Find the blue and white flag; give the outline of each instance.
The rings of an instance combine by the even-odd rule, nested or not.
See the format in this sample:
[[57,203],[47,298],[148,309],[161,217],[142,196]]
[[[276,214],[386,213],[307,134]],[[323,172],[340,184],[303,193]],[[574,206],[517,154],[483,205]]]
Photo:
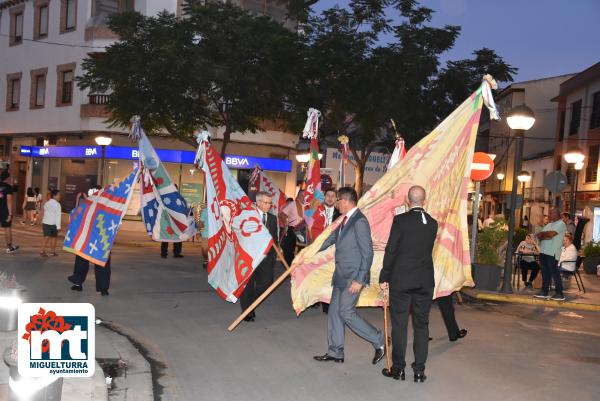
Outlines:
[[71,212],[70,221],[65,236],[63,249],[75,254],[97,265],[104,266],[107,262],[122,218],[126,212],[131,198],[133,188],[138,178],[139,170],[137,166],[129,175],[117,182],[92,194],[86,199],[81,200],[78,206]]

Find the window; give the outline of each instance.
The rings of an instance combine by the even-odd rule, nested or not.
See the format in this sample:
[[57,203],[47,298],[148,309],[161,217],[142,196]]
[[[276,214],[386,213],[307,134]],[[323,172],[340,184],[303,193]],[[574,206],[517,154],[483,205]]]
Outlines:
[[126,12],[135,11],[135,0],[94,0],[92,7],[92,16],[105,15],[109,15],[114,14],[120,12]]
[[12,74],[7,74],[7,81],[6,104],[6,111],[14,111],[19,110],[20,102],[20,90],[22,74],[20,73],[14,73]]
[[600,145],[589,146],[589,150],[587,164],[585,172],[585,182],[588,183],[597,181],[598,164],[600,152]]
[[580,124],[581,114],[581,110],[582,102],[583,101],[579,100],[577,101],[572,103],[571,106],[571,118],[569,130],[569,135],[573,135],[578,133]]
[[44,38],[48,36],[48,26],[49,10],[48,3],[44,1],[41,1],[35,4],[38,6],[34,9],[34,39]]
[[592,103],[592,110],[590,120],[590,129],[600,127],[600,92],[597,92],[592,95],[593,98]]
[[72,104],[73,99],[74,77],[76,63],[70,63],[57,66],[57,84],[56,103],[57,107],[64,106],[68,106]]
[[24,9],[24,5],[22,6],[16,7],[10,11],[10,30],[9,45],[11,46],[21,44],[23,40],[23,27]]
[[72,31],[76,29],[77,11],[77,0],[61,0],[61,5],[60,32],[64,33]]
[[41,69],[32,70],[30,73],[31,80],[30,103],[30,109],[36,109],[43,108],[45,104],[46,80],[47,68],[39,68]]
[[73,102],[72,101],[73,78],[73,71],[63,71],[62,74],[62,98],[61,102],[64,104]]
[[36,107],[40,107],[44,105],[45,95],[45,83],[46,77],[42,75],[36,77],[35,83],[36,87],[35,96],[35,105]]

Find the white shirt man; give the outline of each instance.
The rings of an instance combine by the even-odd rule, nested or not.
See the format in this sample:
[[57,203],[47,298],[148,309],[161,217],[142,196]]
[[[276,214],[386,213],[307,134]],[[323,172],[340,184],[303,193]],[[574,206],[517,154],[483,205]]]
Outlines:
[[45,203],[44,206],[43,224],[56,226],[59,231],[61,227],[61,205],[56,199],[52,198]]

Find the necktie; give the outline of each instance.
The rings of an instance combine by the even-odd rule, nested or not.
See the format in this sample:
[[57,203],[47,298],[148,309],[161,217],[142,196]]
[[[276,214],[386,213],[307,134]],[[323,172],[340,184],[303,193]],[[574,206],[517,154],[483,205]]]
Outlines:
[[267,217],[266,213],[262,213],[262,215],[263,219],[262,217],[263,225],[265,225],[266,227],[267,221]]
[[344,217],[341,224],[340,232],[342,231],[344,227],[347,220],[347,216],[344,216]]

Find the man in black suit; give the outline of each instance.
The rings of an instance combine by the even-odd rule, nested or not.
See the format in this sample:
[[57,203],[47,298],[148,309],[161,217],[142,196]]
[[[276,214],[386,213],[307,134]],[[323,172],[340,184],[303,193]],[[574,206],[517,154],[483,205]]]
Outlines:
[[[240,298],[240,303],[242,311],[246,310],[274,281],[274,267],[276,259],[276,254],[275,250],[272,246],[265,258],[256,268],[246,286]],[[262,191],[257,193],[256,198],[256,204],[262,223],[266,227],[273,238],[274,244],[278,242],[278,226],[276,217],[269,212],[272,205],[272,196],[267,192]],[[243,319],[246,321],[254,321],[256,315],[254,310]]]
[[387,368],[382,371],[384,376],[405,380],[405,375],[408,316],[411,310],[414,333],[414,342],[413,346],[415,361],[412,365],[415,382],[423,382],[426,378],[424,373],[428,350],[428,322],[434,288],[434,273],[432,253],[438,227],[437,221],[424,211],[423,207],[426,195],[425,189],[419,186],[414,186],[409,189],[408,195],[409,211],[394,218],[384,256],[379,282],[383,290],[389,289],[393,347],[392,358],[393,366],[389,372]]

